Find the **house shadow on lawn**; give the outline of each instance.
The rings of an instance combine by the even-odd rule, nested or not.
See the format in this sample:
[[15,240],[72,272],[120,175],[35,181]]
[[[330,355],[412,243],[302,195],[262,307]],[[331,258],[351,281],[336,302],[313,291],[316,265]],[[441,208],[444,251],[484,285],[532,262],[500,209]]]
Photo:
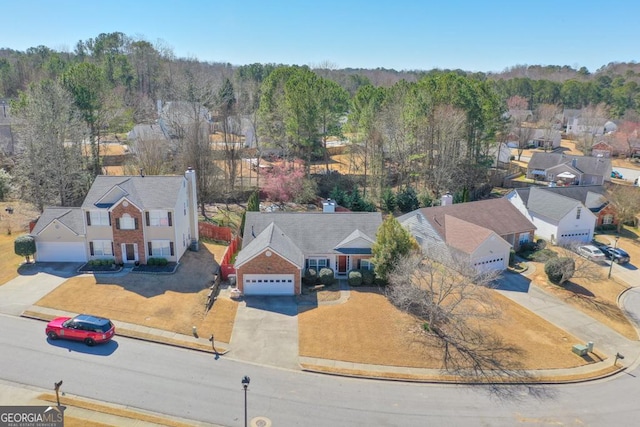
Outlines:
[[504,271],[501,277],[496,281],[496,285],[495,289],[500,290],[517,292],[528,293],[530,287],[531,281],[529,278],[521,274],[508,271]]
[[18,274],[24,276],[31,276],[40,273],[45,273],[59,277],[66,278],[74,277],[78,274],[77,270],[83,265],[79,263],[63,262],[33,262],[29,263],[23,263],[18,268]]
[[197,293],[211,286],[219,266],[215,260],[213,255],[203,244],[198,252],[187,251],[182,258],[174,274],[159,273],[154,271],[145,272],[141,271],[135,273],[119,274],[95,274],[96,284],[115,285],[121,286],[126,290],[148,298],[164,294],[168,291],[179,293]]
[[296,297],[292,296],[244,296],[243,298],[247,307],[282,314],[289,316],[297,316],[298,314],[297,302]]

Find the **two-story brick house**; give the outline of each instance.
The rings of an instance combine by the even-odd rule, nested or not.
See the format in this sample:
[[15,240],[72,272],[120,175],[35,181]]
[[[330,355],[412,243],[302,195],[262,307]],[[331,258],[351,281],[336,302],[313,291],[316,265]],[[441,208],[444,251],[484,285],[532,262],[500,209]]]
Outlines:
[[77,208],[56,208],[46,209],[31,233],[36,239],[36,261],[86,261],[91,259],[112,258],[118,263],[137,263],[145,264],[150,257],[160,257],[172,262],[178,261],[189,247],[198,241],[197,202],[195,171],[190,169],[182,176],[97,176],[81,207]]

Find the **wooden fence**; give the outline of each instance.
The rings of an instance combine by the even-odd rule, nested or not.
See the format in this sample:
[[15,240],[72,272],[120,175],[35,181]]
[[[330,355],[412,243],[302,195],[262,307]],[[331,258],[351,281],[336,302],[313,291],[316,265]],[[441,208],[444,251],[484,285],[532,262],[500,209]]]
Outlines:
[[241,246],[242,242],[242,238],[239,236],[235,236],[231,241],[224,254],[222,260],[220,264],[220,274],[223,280],[227,280],[230,274],[235,274],[235,269],[233,263],[235,256],[239,250]]
[[218,226],[214,224],[206,222],[198,222],[198,229],[200,237],[203,237],[219,241],[223,241],[230,242],[233,240],[233,232],[231,228]]

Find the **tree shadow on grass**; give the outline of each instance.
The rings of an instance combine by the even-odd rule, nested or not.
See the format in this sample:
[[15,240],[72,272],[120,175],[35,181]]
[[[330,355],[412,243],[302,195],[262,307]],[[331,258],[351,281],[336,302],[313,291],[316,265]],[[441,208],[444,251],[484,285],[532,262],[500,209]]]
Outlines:
[[593,298],[596,296],[591,291],[574,282],[568,281],[561,285],[566,290],[572,293],[573,295],[583,297]]

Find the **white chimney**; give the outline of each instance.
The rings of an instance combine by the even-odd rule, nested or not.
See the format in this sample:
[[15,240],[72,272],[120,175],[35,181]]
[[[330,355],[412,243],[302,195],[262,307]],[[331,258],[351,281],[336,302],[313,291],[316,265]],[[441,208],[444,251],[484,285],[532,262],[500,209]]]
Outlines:
[[441,206],[445,206],[452,205],[453,203],[453,196],[448,192],[441,197]]
[[189,167],[185,173],[185,177],[187,181],[187,198],[188,208],[187,212],[189,223],[189,228],[191,244],[191,248],[194,250],[198,249],[199,236],[198,225],[198,215],[197,192],[197,187],[196,174],[193,168]]
[[335,211],[336,203],[335,201],[331,199],[327,199],[326,201],[323,201],[323,212],[332,213],[336,212]]

